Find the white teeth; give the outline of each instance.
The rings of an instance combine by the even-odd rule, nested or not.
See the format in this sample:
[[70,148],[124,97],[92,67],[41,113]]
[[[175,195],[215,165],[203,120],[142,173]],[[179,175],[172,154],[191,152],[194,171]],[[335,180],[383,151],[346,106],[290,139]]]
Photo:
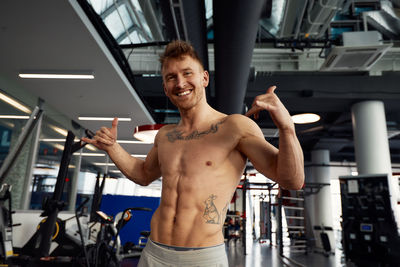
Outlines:
[[187,91],[183,91],[185,92],[178,93],[178,96],[184,96],[190,94],[191,91],[189,90]]

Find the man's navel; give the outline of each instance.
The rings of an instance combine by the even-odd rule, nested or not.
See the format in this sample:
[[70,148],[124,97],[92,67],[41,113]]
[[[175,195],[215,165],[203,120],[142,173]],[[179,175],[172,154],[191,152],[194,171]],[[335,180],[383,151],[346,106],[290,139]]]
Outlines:
[[212,162],[210,161],[206,161],[206,165],[208,166],[212,166]]

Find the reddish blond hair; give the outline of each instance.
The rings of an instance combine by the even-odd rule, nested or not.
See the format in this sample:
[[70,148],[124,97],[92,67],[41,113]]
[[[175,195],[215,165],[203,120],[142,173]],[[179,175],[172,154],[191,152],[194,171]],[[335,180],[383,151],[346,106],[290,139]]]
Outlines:
[[188,56],[198,61],[202,68],[204,69],[202,62],[199,57],[193,46],[189,43],[181,40],[175,40],[171,42],[165,47],[164,53],[161,55],[159,60],[161,64],[161,69],[163,69],[163,67],[169,59],[180,59],[184,57],[184,56]]

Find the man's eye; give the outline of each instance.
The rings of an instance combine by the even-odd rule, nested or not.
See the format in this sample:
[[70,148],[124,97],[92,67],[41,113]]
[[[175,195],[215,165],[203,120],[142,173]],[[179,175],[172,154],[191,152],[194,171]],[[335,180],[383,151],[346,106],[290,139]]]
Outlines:
[[185,72],[184,74],[187,76],[192,74],[192,72]]

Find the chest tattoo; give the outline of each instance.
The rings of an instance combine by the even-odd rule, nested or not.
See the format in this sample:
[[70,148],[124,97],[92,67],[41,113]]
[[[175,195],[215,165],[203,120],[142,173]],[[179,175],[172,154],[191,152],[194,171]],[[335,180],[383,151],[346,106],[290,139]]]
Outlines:
[[182,131],[179,131],[175,129],[167,133],[166,134],[166,135],[168,139],[171,143],[177,140],[189,140],[198,139],[206,135],[216,133],[218,130],[219,125],[223,123],[226,120],[223,120],[219,122],[211,125],[209,129],[204,131],[200,132],[197,130],[193,131],[193,132],[186,136],[183,136],[183,135]]

